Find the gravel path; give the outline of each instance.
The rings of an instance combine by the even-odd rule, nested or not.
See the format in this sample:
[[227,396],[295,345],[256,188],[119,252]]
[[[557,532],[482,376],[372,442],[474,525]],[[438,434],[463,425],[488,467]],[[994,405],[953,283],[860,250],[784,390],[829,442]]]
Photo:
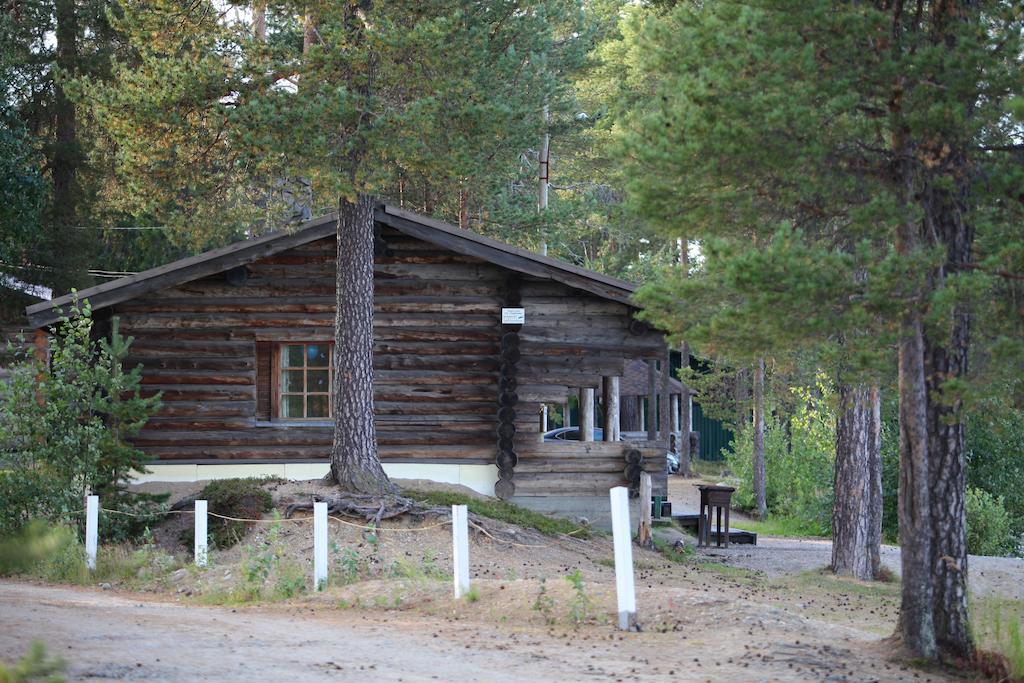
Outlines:
[[[702,550],[701,554],[711,560],[723,562],[728,565],[760,572],[771,578],[827,567],[831,560],[831,541],[826,539],[805,539],[770,537],[759,535],[757,546],[744,545]],[[1024,559],[971,555],[968,564],[970,589],[975,596],[989,596],[1024,600]],[[669,479],[669,492],[674,508],[696,515],[699,508],[699,494],[694,483],[715,483],[675,477]],[[895,574],[900,575],[900,550],[898,546],[884,545],[882,549],[882,564]],[[748,517],[738,512],[732,512],[732,526],[740,528]]]

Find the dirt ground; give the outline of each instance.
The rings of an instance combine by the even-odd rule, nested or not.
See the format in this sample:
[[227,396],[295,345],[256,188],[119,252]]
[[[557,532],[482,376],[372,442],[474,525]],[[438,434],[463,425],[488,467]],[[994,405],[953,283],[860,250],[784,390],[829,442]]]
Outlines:
[[[586,625],[578,629],[522,623],[516,618],[528,605],[505,613],[509,620],[495,620],[493,598],[502,585],[485,580],[479,601],[432,615],[414,611],[344,610],[323,601],[254,608],[205,607],[106,591],[0,582],[4,627],[0,632],[0,656],[24,651],[32,639],[42,639],[69,663],[71,680],[247,681],[251,680],[468,681],[500,682],[585,680],[648,681],[939,681],[947,678],[884,660],[885,645],[864,633],[833,624],[805,619],[780,609],[753,602],[725,604],[722,599],[696,591],[674,595],[669,609],[676,626],[662,632],[618,633],[606,625]],[[658,600],[648,591],[641,591],[639,611],[650,612]]]
[[[655,551],[634,550],[639,632],[617,632],[611,539],[600,533],[586,540],[568,536],[553,538],[498,522],[488,522],[489,534],[471,530],[472,601],[451,599],[451,532],[441,519],[390,522],[374,537],[351,525],[331,522],[331,583],[326,590],[259,607],[244,605],[235,592],[247,567],[270,550],[276,564],[263,582],[269,588],[289,572],[307,581],[311,572],[312,528],[309,518],[255,526],[243,545],[211,553],[211,566],[203,570],[191,566],[177,536],[192,520],[185,515],[155,532],[157,543],[179,553],[180,568],[155,573],[150,566],[103,589],[40,585],[24,581],[0,582],[0,660],[16,660],[37,638],[68,661],[71,680],[324,680],[399,681],[556,681],[586,679],[628,681],[953,681],[950,672],[928,671],[908,665],[886,639],[896,623],[900,592],[896,583],[867,584],[837,578],[819,570],[827,563],[827,542],[761,538],[760,546],[686,553],[678,563]],[[315,483],[272,484],[277,505],[320,491]],[[178,497],[193,494],[198,487],[180,486],[173,491]],[[1015,564],[1006,574],[1021,579],[1021,567]]]

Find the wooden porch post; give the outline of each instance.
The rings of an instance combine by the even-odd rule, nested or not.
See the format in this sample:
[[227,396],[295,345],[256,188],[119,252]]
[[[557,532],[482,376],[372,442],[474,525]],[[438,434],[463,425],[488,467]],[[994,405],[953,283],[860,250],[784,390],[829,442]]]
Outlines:
[[580,441],[588,442],[593,441],[595,421],[594,406],[594,399],[595,391],[593,387],[582,387],[579,394],[580,434]]
[[670,398],[671,418],[671,429],[672,433],[680,433],[680,396],[676,394],[672,394]]
[[562,405],[563,423],[562,427],[567,427],[571,426],[571,420],[570,407],[567,399]]
[[648,391],[646,411],[646,427],[648,435],[648,441],[657,441],[657,414],[656,410],[657,406],[656,369],[656,361],[652,359],[647,360],[648,372]]
[[604,441],[618,441],[621,433],[620,414],[620,378],[616,376],[608,376],[603,378],[604,427]]

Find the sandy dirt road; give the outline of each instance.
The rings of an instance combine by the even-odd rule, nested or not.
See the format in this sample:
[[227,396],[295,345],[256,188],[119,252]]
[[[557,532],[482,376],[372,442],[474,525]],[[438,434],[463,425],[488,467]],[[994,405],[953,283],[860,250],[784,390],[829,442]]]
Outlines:
[[478,681],[485,682],[580,681],[934,681],[946,678],[888,663],[874,641],[851,630],[789,617],[775,610],[771,629],[754,628],[747,618],[741,628],[724,628],[716,635],[713,621],[705,619],[687,641],[678,633],[621,634],[603,627],[574,631],[457,620],[404,613],[346,611],[306,605],[235,609],[191,606],[100,590],[0,582],[0,658],[10,660],[25,652],[33,639],[44,640],[50,651],[68,660],[70,680],[187,681]]

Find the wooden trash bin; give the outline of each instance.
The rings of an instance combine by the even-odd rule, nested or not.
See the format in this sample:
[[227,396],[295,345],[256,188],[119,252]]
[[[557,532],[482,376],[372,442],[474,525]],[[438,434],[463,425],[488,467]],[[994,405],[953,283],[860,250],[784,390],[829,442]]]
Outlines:
[[[729,546],[730,503],[732,494],[736,489],[732,487],[712,485],[697,485],[700,492],[700,510],[698,526],[698,546],[710,546],[711,524],[717,511],[717,545],[721,547],[723,539],[725,547]],[[723,508],[724,510],[724,530],[723,527]]]

